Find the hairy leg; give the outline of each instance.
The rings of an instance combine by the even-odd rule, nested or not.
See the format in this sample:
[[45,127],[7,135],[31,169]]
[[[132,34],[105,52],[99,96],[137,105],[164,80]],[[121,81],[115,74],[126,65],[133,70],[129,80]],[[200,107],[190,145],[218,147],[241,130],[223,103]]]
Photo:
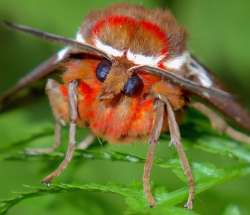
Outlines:
[[72,159],[75,148],[76,140],[76,129],[77,125],[76,122],[78,117],[77,106],[77,94],[76,90],[77,86],[77,81],[71,81],[68,86],[68,97],[69,117],[69,121],[70,119],[69,128],[69,138],[67,151],[64,159],[55,171],[54,171],[49,175],[43,179],[43,183],[49,184],[53,179],[61,174],[66,168],[71,160]]
[[199,102],[193,102],[190,106],[196,109],[202,113],[207,117],[208,117],[211,123],[212,127],[218,131],[218,132],[226,134],[233,139],[238,141],[250,144],[250,136],[247,135],[241,132],[236,130],[229,125],[227,123],[221,116],[211,109],[209,108],[205,105]]
[[151,172],[153,163],[154,152],[155,152],[156,147],[162,128],[163,124],[164,112],[164,104],[162,101],[158,100],[156,100],[156,115],[152,132],[149,139],[149,147],[146,160],[145,162],[144,169],[143,181],[144,191],[145,194],[150,207],[154,207],[155,205],[155,200],[151,192],[150,179]]
[[[61,142],[61,126],[65,124],[64,120],[63,119],[63,114],[66,115],[67,113],[65,106],[67,106],[67,103],[63,97],[60,91],[60,84],[55,81],[51,79],[48,79],[46,86],[46,90],[52,110],[55,119],[54,134],[54,142],[52,146],[47,148],[37,148],[27,149],[26,152],[28,154],[40,154],[49,153],[54,151],[60,146]],[[60,109],[64,110],[64,114]]]
[[95,136],[92,134],[90,134],[78,144],[77,149],[84,150],[88,148],[93,142],[95,140]]
[[175,146],[181,162],[182,167],[186,176],[188,180],[189,190],[189,194],[187,203],[185,205],[188,209],[192,209],[195,192],[195,184],[194,179],[192,174],[192,170],[189,163],[182,144],[181,141],[181,137],[179,127],[176,120],[174,112],[167,98],[162,97],[161,99],[164,101],[167,107],[168,119],[170,134],[172,144]]
[[45,148],[29,148],[25,149],[25,153],[28,154],[32,155],[41,154],[45,154],[50,153],[56,150],[61,144],[61,124],[59,122],[55,122],[54,131],[54,144],[53,142],[52,146]]

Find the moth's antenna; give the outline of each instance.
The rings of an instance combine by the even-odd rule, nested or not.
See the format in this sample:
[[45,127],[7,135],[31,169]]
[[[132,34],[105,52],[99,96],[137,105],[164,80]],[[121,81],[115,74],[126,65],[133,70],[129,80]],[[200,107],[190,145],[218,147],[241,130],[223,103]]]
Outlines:
[[88,52],[94,53],[103,57],[111,61],[112,61],[111,57],[101,50],[89,44],[83,43],[81,43],[72,39],[66,38],[62,36],[46,32],[35,29],[28,26],[16,24],[8,21],[3,21],[4,25],[12,29],[26,33],[30,34],[37,37],[59,44],[61,44],[72,47],[73,48],[78,49],[83,51]]
[[163,69],[158,68],[145,65],[141,65],[130,68],[129,71],[133,71],[144,70],[148,72],[166,79],[181,86],[187,90],[194,93],[206,98],[207,98],[211,95],[216,96],[227,99],[233,99],[232,95],[222,90],[215,88],[211,88],[203,86],[188,79],[182,77],[178,75]]

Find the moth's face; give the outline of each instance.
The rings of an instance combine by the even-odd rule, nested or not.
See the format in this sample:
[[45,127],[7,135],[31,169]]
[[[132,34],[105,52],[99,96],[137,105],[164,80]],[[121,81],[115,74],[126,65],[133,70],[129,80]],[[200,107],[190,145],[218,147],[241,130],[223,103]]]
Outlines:
[[135,73],[129,71],[132,65],[130,63],[126,62],[116,61],[116,62],[112,64],[107,59],[106,61],[105,59],[100,61],[96,68],[96,77],[101,83],[102,81],[102,91],[100,95],[99,96],[100,99],[109,99],[113,98],[118,95],[125,96],[138,96],[142,91],[144,86],[142,76],[141,78],[139,74]]
[[137,97],[148,96],[152,87],[154,83],[157,83],[160,79],[159,77],[149,74],[145,71],[130,71],[129,69],[135,65],[123,59],[118,59],[114,62],[104,59],[98,59],[85,58],[81,59],[73,59],[69,61],[65,64],[66,70],[63,76],[66,83],[76,78],[87,82],[89,86],[99,86],[96,95],[96,99],[103,100],[108,100],[119,97]]

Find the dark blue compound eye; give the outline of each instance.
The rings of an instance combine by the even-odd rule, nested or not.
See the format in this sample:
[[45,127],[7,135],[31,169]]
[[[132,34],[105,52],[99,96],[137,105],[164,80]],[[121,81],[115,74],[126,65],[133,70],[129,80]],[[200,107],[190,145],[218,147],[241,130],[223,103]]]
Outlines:
[[111,62],[105,59],[101,61],[98,65],[96,69],[96,76],[99,81],[104,82],[107,77],[108,74],[110,70],[112,65]]
[[128,96],[132,96],[137,93],[141,88],[142,90],[143,85],[143,81],[141,79],[138,75],[134,75],[130,77],[125,85],[123,89],[124,94]]

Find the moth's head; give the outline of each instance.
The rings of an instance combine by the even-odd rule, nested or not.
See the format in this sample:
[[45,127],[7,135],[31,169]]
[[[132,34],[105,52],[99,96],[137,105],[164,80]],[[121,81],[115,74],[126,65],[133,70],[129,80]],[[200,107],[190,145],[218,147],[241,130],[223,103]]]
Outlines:
[[[140,6],[135,6],[123,4],[119,4],[110,7],[104,10],[92,12],[85,20],[82,26],[78,32],[75,40],[35,29],[28,26],[20,25],[6,21],[3,23],[8,27],[23,32],[57,43],[68,46],[39,66],[29,75],[20,80],[18,84],[9,90],[0,97],[0,102],[6,99],[34,81],[46,76],[54,71],[57,66],[70,59],[69,67],[63,75],[65,81],[79,80],[82,85],[82,90],[87,92],[89,99],[91,90],[94,99],[100,90],[99,99],[111,98],[122,92],[124,95],[131,96],[135,95],[142,89],[144,90],[151,87],[155,79],[163,78],[163,81],[168,81],[187,91],[213,102],[216,99],[221,102],[221,98],[233,100],[232,96],[228,93],[213,87],[213,81],[207,73],[207,69],[202,65],[186,51],[186,34],[184,29],[176,23],[176,21],[169,11],[160,9],[146,9]],[[83,53],[91,55],[92,53],[107,60],[98,60],[92,59],[75,61],[69,58],[73,54],[81,54]],[[89,81],[93,83],[97,90],[93,90],[82,81],[82,76],[87,76]],[[86,69],[86,61],[90,66],[90,60],[95,61],[94,65]],[[160,98],[160,93],[157,92],[152,94]],[[182,72],[176,75],[175,72]],[[148,73],[151,77],[147,78]]]
[[140,96],[149,89],[150,80],[155,82],[161,79],[157,76],[151,75],[142,70],[135,71],[130,69],[135,65],[123,58],[117,58],[111,60],[103,57],[85,54],[77,53],[79,54],[74,54],[66,61],[62,65],[65,71],[63,74],[63,79],[66,84],[73,80],[79,80],[80,82],[84,81],[91,88],[95,89],[95,97],[100,100],[112,100],[123,96],[132,97]]
[[178,69],[185,64],[188,56],[186,50],[186,33],[184,29],[178,25],[175,19],[169,11],[165,10],[148,10],[142,7],[123,4],[113,6],[101,11],[95,11],[91,13],[85,18],[81,28],[77,35],[77,41],[84,43],[90,44],[105,53],[111,59],[105,60],[101,60],[96,69],[96,78],[102,82],[103,91],[100,98],[104,99],[111,98],[120,93],[130,96],[136,95],[143,87],[143,77],[139,74],[135,72],[131,72],[130,68],[140,65],[146,65],[159,68]]

